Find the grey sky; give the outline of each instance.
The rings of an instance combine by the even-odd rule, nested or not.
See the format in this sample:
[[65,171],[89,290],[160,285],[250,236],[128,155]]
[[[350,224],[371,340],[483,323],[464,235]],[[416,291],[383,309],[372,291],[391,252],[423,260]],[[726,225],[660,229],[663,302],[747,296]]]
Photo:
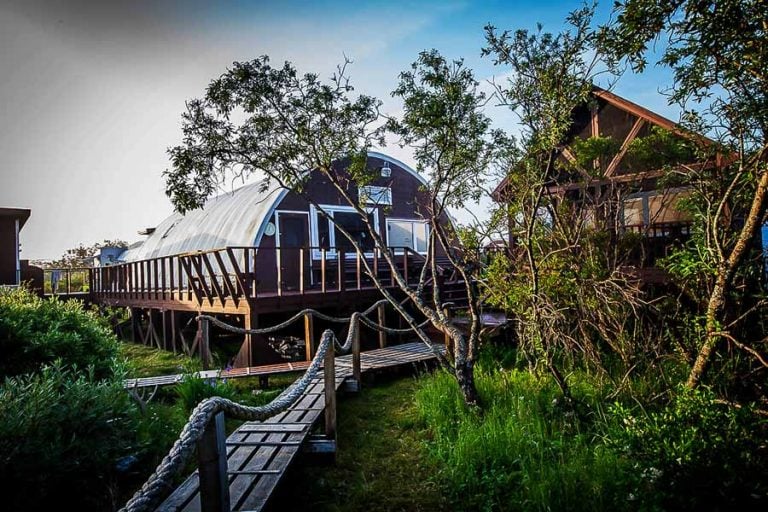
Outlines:
[[[346,52],[355,62],[350,71],[357,90],[382,98],[390,110],[398,109],[387,94],[395,85],[397,72],[407,67],[421,49],[436,47],[452,57],[465,56],[481,78],[495,73],[488,61],[479,61],[483,24],[490,20],[502,27],[516,28],[546,18],[559,21],[576,4],[543,9],[540,2],[510,7],[508,1],[479,7],[468,3],[380,2],[376,3],[288,2],[74,1],[0,0],[0,206],[32,208],[32,216],[22,232],[23,259],[54,258],[79,243],[93,243],[107,238],[138,239],[137,229],[155,225],[171,212],[161,175],[168,165],[166,149],[180,140],[180,116],[185,100],[200,95],[209,81],[233,62],[267,54],[276,62],[289,59],[301,69],[330,74]],[[654,90],[641,89],[627,96],[657,110],[669,114]],[[407,154],[391,145],[383,150],[407,161]]]

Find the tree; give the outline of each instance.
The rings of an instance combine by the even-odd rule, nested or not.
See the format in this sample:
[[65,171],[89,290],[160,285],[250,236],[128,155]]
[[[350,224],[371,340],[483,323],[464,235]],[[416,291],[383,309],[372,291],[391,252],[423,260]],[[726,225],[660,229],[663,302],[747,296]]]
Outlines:
[[[316,74],[300,75],[288,61],[281,68],[272,68],[266,55],[250,62],[239,62],[208,86],[205,97],[188,102],[183,118],[184,143],[169,150],[173,167],[166,172],[167,192],[178,211],[183,212],[200,206],[229,175],[243,176],[259,171],[282,186],[304,195],[324,216],[328,214],[303,191],[311,170],[321,173],[360,217],[399,287],[420,314],[452,340],[456,351],[455,373],[467,403],[478,404],[472,371],[473,349],[479,328],[474,317],[469,343],[442,311],[435,257],[436,242],[450,250],[456,239],[437,221],[445,218],[445,207],[461,204],[471,192],[467,186],[460,186],[462,178],[480,168],[474,158],[486,158],[487,148],[477,141],[487,129],[485,122],[473,115],[479,105],[474,88],[477,84],[457,63],[452,67],[433,52],[422,55],[412,74],[404,73],[401,86],[396,92],[409,104],[405,120],[390,125],[400,133],[406,143],[419,144],[433,129],[441,116],[457,133],[445,131],[439,144],[454,151],[461,149],[464,154],[440,160],[439,167],[424,167],[432,173],[429,186],[433,207],[427,214],[433,225],[427,257],[416,289],[409,287],[381,236],[374,228],[364,208],[356,199],[354,191],[372,181],[378,173],[366,165],[367,151],[373,144],[384,145],[384,127],[380,124],[379,101],[365,94],[352,98],[353,89],[346,74],[347,62],[338,68],[328,84],[322,83]],[[379,290],[425,343],[430,343],[429,338],[413,317],[377,279],[368,262],[362,257],[362,266]],[[421,100],[435,109],[432,127],[418,127],[416,111],[422,107]],[[337,228],[357,251],[363,252],[354,238],[337,224]],[[429,140],[419,158],[422,163],[437,142]],[[476,294],[468,283],[472,312],[477,312]],[[439,103],[436,95],[449,89],[450,93]],[[435,80],[431,84],[419,83],[427,74]],[[431,298],[425,297],[428,281],[434,294]],[[469,273],[456,256],[459,272]],[[335,164],[338,160],[349,161],[345,169]],[[459,135],[470,137],[466,142]]]
[[669,101],[684,108],[684,121],[693,132],[708,134],[718,144],[706,144],[702,139],[698,149],[704,164],[677,178],[697,192],[693,208],[697,215],[698,246],[689,247],[687,255],[705,275],[707,294],[703,305],[704,335],[698,346],[687,381],[689,388],[699,385],[721,340],[725,339],[748,352],[766,368],[766,361],[753,346],[735,336],[735,329],[750,311],[739,311],[740,304],[750,293],[734,288],[734,279],[743,272],[759,228],[764,221],[768,195],[768,166],[766,160],[768,120],[768,46],[765,41],[768,30],[768,10],[762,0],[713,0],[697,1],[627,0],[616,4],[616,21],[600,30],[601,43],[615,59],[625,61],[636,71],[643,71],[650,57],[649,44],[665,44],[657,64],[671,68],[674,73],[674,82],[669,92]]
[[86,246],[81,243],[77,247],[67,250],[60,259],[51,261],[47,266],[49,268],[89,268],[93,266],[94,258],[98,255],[100,250],[105,247],[112,247],[127,248],[128,244],[124,241],[120,240],[105,240],[102,242],[98,242],[90,246]]
[[[468,336],[464,336],[456,327],[452,327],[444,312],[439,307],[430,312],[445,326],[454,342],[454,365],[457,378],[467,402],[476,403],[478,399],[474,384],[474,365],[481,338],[482,327],[480,309],[482,301],[477,284],[481,267],[476,251],[471,251],[473,230],[466,230],[463,237],[452,231],[446,221],[449,208],[464,209],[469,201],[479,201],[490,167],[504,159],[511,148],[511,141],[500,130],[490,130],[490,119],[481,112],[487,97],[478,90],[478,84],[471,70],[465,67],[462,60],[448,61],[435,50],[421,52],[409,71],[401,73],[399,84],[392,94],[403,99],[404,112],[401,120],[391,119],[387,127],[401,138],[401,143],[413,149],[418,170],[427,173],[429,201],[428,220],[432,227],[430,244],[431,276],[434,283],[438,277],[435,261],[435,249],[439,245],[449,257],[452,265],[461,276],[468,299],[470,322]],[[439,286],[433,286],[433,305],[441,304]],[[429,305],[418,298],[418,309],[427,315]]]
[[[568,15],[569,29],[557,35],[543,32],[541,25],[535,33],[524,30],[499,32],[494,26],[486,26],[486,46],[482,54],[492,56],[496,65],[509,67],[510,77],[507,82],[496,87],[500,103],[517,114],[522,128],[518,151],[519,157],[508,169],[504,201],[505,215],[495,216],[493,220],[509,219],[509,237],[516,247],[509,247],[505,257],[498,258],[490,268],[488,285],[492,300],[497,304],[510,304],[517,319],[518,337],[537,365],[541,360],[555,379],[566,397],[570,397],[569,387],[555,360],[556,340],[575,339],[565,333],[564,325],[573,323],[574,310],[568,306],[565,295],[583,300],[584,296],[560,286],[568,281],[578,287],[585,283],[584,275],[574,275],[567,281],[567,270],[589,260],[583,252],[585,227],[583,211],[567,211],[566,202],[549,195],[550,187],[556,183],[563,170],[559,156],[573,121],[573,113],[577,106],[588,103],[601,56],[596,47],[594,32],[589,28],[595,8],[586,6]],[[587,194],[592,181],[588,173],[583,188]],[[562,266],[564,254],[571,254],[571,262]],[[617,289],[611,280],[604,287]],[[593,304],[586,309],[598,310]],[[607,306],[607,299],[599,306]],[[571,347],[583,346],[575,342]]]

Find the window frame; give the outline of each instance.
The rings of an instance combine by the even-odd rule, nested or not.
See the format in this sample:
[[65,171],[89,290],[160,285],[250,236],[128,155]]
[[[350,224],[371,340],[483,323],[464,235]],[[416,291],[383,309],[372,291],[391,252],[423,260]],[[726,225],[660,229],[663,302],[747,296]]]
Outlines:
[[[337,255],[335,232],[335,224],[332,220],[336,212],[351,213],[358,213],[356,209],[352,206],[319,204],[319,207],[330,216],[329,223],[329,248],[326,252],[326,259],[336,259]],[[314,205],[310,205],[310,235],[312,248],[312,260],[320,260],[322,256],[319,239],[319,227],[318,223],[320,218],[324,218],[319,209]],[[378,209],[376,206],[367,206],[363,209],[369,214],[373,214],[374,226],[374,230],[379,234],[380,228]],[[356,253],[347,252],[344,259],[355,259]],[[373,252],[366,252],[362,254],[366,257],[373,257]]]
[[[428,254],[429,250],[430,231],[431,227],[428,221],[424,219],[402,218],[387,218],[385,223],[386,225],[386,238],[387,248],[391,247],[389,238],[390,234],[390,223],[392,222],[411,223],[411,233],[412,245],[410,249],[419,254],[424,255]],[[425,236],[426,244],[425,251],[418,251],[416,245],[416,238],[413,226],[417,224],[423,225],[425,229]],[[394,253],[399,255],[404,252],[401,250],[395,250]]]

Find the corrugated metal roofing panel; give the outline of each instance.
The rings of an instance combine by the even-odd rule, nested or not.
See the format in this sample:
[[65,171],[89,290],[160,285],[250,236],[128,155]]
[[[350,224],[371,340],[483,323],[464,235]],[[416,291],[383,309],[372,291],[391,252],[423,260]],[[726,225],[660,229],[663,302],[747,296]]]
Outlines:
[[288,190],[278,186],[273,179],[265,189],[264,178],[258,181],[235,190],[215,197],[207,201],[202,209],[191,211],[183,215],[174,213],[159,224],[153,233],[139,246],[125,251],[121,256],[122,261],[135,261],[175,254],[220,248],[228,246],[253,246],[260,235],[265,220]]

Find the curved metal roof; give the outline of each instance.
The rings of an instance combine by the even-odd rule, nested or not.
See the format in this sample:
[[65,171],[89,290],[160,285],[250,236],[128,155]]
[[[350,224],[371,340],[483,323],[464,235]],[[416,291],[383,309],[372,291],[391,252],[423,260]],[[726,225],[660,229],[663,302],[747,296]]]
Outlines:
[[183,215],[174,213],[159,224],[151,235],[138,247],[128,249],[119,258],[124,261],[135,261],[181,253],[213,249],[228,246],[253,246],[263,230],[264,221],[287,192],[273,181],[265,188],[265,181],[261,179],[256,182],[210,199],[205,204],[203,208],[191,211]]
[[[182,253],[215,249],[230,246],[251,246],[258,245],[266,225],[265,220],[270,218],[273,211],[289,191],[277,185],[276,181],[262,177],[255,182],[232,191],[209,199],[201,209],[191,211],[183,215],[174,213],[159,224],[144,242],[123,252],[120,257],[120,261],[136,261]],[[399,160],[377,152],[369,152],[369,157],[385,160],[403,169],[424,183],[424,178],[411,168]]]

